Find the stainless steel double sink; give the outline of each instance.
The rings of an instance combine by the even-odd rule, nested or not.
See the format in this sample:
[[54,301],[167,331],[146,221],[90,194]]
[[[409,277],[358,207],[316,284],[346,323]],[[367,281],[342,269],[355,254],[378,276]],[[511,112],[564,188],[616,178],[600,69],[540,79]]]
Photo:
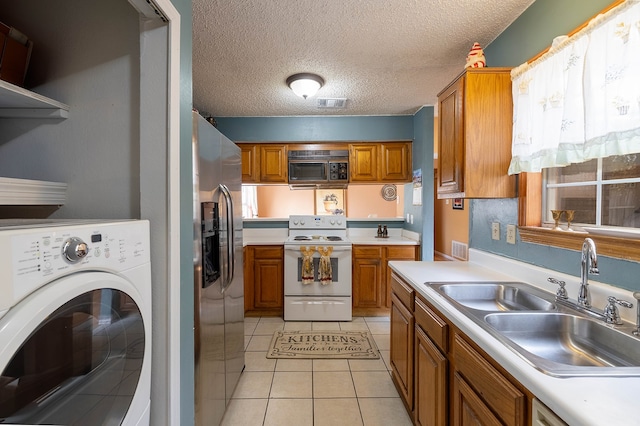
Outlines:
[[553,295],[528,284],[519,282],[458,282],[454,283],[426,283],[461,312],[537,369],[549,375],[562,377],[575,376],[640,376],[640,340],[631,333],[636,328],[629,324],[612,326],[565,305],[557,304]]

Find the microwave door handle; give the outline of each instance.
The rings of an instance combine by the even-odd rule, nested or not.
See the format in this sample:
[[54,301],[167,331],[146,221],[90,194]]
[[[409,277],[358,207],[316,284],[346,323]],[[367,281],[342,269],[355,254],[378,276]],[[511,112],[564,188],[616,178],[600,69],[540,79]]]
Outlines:
[[227,228],[227,270],[228,274],[227,278],[223,283],[223,291],[227,289],[234,278],[235,272],[234,270],[235,266],[234,233],[233,203],[231,194],[227,186],[223,184],[220,184],[220,189],[225,201]]

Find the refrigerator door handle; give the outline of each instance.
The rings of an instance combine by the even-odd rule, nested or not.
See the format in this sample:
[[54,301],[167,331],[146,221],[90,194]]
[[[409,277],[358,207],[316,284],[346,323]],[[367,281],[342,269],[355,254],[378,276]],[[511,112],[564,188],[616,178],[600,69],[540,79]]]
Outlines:
[[225,199],[225,203],[227,215],[227,267],[228,275],[222,287],[222,291],[226,290],[232,282],[235,274],[235,259],[234,238],[235,232],[233,214],[233,202],[231,194],[228,188],[225,184],[220,184],[220,189]]

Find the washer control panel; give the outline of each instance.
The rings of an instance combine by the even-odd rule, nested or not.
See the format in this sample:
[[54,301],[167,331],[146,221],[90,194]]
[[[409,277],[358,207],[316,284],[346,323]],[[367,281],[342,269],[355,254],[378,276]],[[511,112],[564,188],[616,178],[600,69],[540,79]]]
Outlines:
[[19,298],[55,279],[80,270],[104,271],[117,273],[149,262],[150,257],[148,229],[148,221],[130,221],[111,223],[96,223],[73,226],[44,227],[0,232],[0,269],[4,270],[0,275],[0,279],[7,283],[11,283],[13,296]]

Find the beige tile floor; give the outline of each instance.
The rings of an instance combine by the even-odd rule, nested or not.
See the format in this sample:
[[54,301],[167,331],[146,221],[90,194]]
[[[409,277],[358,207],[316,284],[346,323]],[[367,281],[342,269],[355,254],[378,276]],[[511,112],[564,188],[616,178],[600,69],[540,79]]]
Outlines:
[[[245,368],[223,419],[223,426],[269,426],[273,425],[282,426],[341,426],[412,425],[410,419],[391,380],[389,360],[389,317],[357,317],[351,322],[285,322],[279,317],[245,318],[245,343],[246,349]],[[266,353],[273,334],[277,330],[306,330],[370,330],[381,353],[381,358],[377,360],[357,360],[335,359],[299,360],[267,359]]]

